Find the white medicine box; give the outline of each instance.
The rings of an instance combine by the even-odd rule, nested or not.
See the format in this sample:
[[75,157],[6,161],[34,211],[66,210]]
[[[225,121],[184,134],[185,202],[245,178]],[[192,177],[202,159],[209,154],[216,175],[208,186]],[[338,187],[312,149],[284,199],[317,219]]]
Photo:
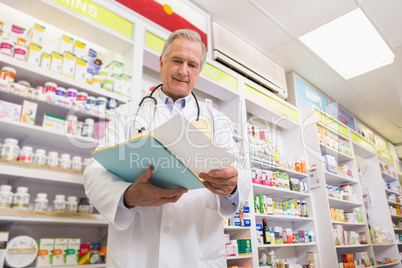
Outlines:
[[55,238],[54,240],[54,244],[52,260],[52,265],[64,265],[64,256],[65,252],[67,249],[67,243],[68,239],[66,238]]
[[73,265],[77,265],[78,263],[79,254],[80,248],[80,242],[81,242],[80,238],[69,238],[67,242],[67,248],[66,253],[65,264]]
[[51,261],[51,253],[53,252],[54,246],[54,239],[52,238],[44,238],[38,240],[38,255],[36,259],[36,266],[40,267],[43,266],[49,266],[52,264]]

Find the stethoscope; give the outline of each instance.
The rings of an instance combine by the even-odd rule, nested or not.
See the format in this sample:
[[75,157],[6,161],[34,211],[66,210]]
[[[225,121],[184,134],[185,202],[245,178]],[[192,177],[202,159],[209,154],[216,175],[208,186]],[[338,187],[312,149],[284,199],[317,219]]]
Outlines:
[[[136,116],[137,118],[138,113],[141,108],[141,106],[146,99],[152,99],[154,103],[155,107],[153,113],[152,119],[151,122],[154,120],[156,111],[157,104],[157,100],[156,98],[152,96],[157,89],[163,86],[163,84],[159,84],[153,89],[149,96],[146,96],[142,98],[138,105]],[[200,109],[199,105],[198,100],[193,92],[191,90],[191,93],[194,98],[196,102],[197,108],[197,117],[196,121],[199,121],[200,113]],[[140,133],[143,131],[145,131],[145,127],[140,127],[142,128],[138,129],[138,133]],[[136,121],[136,117],[134,121],[135,123]]]

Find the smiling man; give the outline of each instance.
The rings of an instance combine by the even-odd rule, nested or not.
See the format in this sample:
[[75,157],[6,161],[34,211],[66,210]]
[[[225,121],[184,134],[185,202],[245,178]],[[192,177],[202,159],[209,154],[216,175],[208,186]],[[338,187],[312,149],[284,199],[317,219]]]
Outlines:
[[[193,267],[226,267],[226,255],[223,232],[223,219],[231,217],[247,199],[250,188],[250,180],[245,170],[235,168],[236,162],[224,168],[199,174],[204,180],[205,188],[189,191],[183,188],[171,189],[163,189],[152,185],[149,181],[154,169],[150,166],[131,184],[104,169],[98,162],[94,161],[85,171],[85,190],[92,203],[110,222],[109,226],[107,263],[109,267],[145,268],[162,267]],[[178,30],[170,35],[165,44],[160,60],[160,69],[163,86],[149,99],[135,100],[116,109],[114,119],[110,122],[104,138],[97,149],[103,148],[129,140],[139,130],[134,126],[141,118],[152,129],[172,118],[175,114],[180,113],[190,121],[201,119],[212,119],[212,140],[237,156],[237,147],[234,142],[227,117],[215,109],[203,103],[199,103],[191,93],[197,82],[206,59],[206,51],[198,33],[190,30]]]

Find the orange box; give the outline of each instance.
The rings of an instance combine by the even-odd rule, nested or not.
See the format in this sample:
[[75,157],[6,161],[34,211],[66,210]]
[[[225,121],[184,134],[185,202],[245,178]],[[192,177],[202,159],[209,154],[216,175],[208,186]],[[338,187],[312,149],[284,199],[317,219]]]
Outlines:
[[342,254],[341,256],[342,258],[342,262],[346,263],[349,262],[354,262],[354,258],[353,254]]

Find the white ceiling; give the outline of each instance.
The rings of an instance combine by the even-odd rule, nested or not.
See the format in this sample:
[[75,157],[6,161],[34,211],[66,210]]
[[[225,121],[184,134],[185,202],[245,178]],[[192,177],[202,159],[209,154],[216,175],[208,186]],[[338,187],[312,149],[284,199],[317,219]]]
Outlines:
[[[345,80],[297,39],[302,35],[360,6],[395,54],[402,43],[402,0],[252,0],[188,0],[210,14],[211,20],[215,21],[283,67],[286,72],[294,71],[306,80],[331,98],[338,101],[340,105],[389,141],[394,144],[402,144],[402,57],[398,68],[395,63],[351,79]],[[398,74],[399,82],[395,80],[394,73]]]

